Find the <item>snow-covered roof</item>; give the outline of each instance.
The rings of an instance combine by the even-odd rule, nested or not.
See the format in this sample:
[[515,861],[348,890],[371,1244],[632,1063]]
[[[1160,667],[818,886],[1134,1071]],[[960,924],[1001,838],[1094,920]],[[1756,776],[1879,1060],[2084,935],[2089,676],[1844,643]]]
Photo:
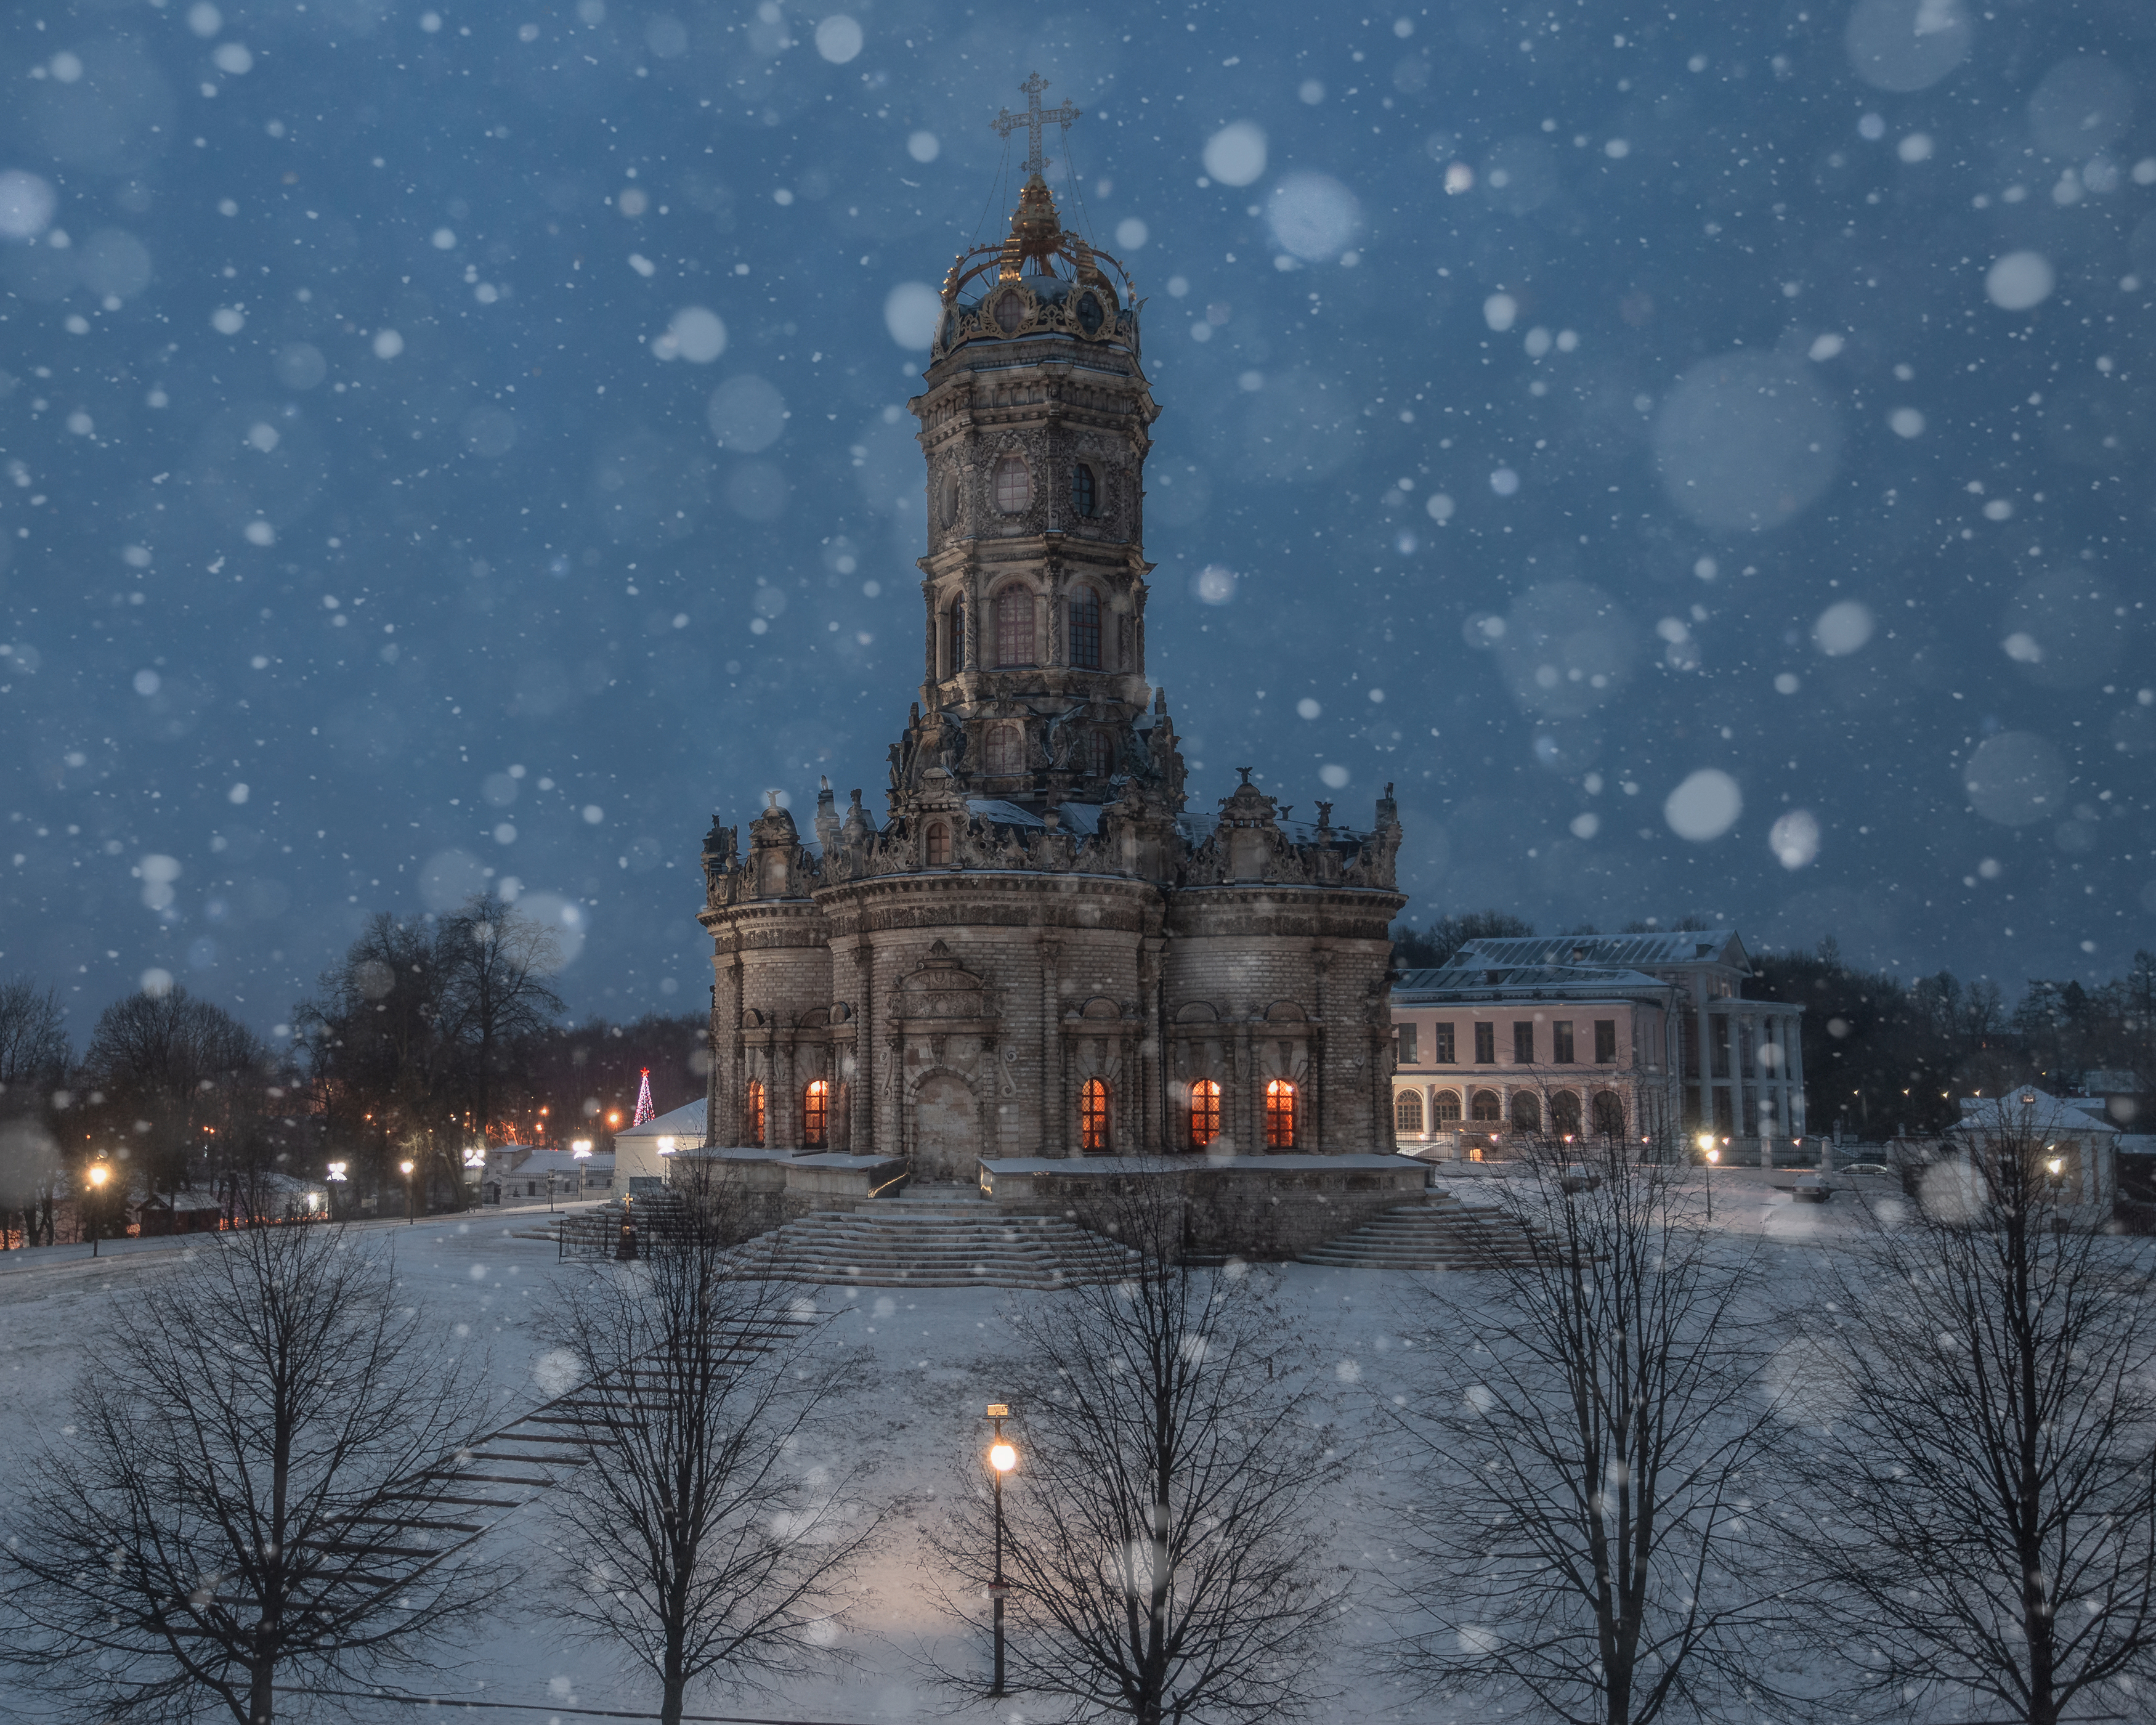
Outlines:
[[2094,1130],[2118,1137],[2119,1126],[2106,1117],[2102,1099],[2058,1097],[2033,1086],[2023,1086],[1998,1096],[1958,1099],[1964,1125],[1989,1125],[2010,1132],[2025,1119],[2038,1130]]
[[1549,998],[1587,999],[1630,997],[1644,992],[1666,996],[1672,985],[1642,972],[1622,967],[1577,966],[1546,964],[1492,968],[1455,966],[1400,972],[1391,996],[1395,1005],[1438,1004],[1456,1000]]
[[701,1144],[706,1131],[707,1100],[701,1096],[693,1101],[658,1116],[639,1125],[619,1130],[613,1136],[618,1142],[623,1138],[654,1139],[667,1136]]
[[1709,963],[1727,963],[1749,973],[1749,957],[1734,929],[1639,932],[1613,936],[1584,935],[1491,938],[1473,940],[1460,949],[1445,968],[1482,969],[1532,965],[1588,965],[1645,969]]

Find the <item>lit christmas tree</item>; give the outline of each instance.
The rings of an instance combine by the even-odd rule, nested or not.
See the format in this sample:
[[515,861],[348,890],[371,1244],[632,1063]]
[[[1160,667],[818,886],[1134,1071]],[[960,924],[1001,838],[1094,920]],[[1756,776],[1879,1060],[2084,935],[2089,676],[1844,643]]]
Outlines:
[[653,1118],[655,1111],[652,1101],[649,1080],[649,1068],[642,1069],[639,1092],[631,1127],[639,1126]]

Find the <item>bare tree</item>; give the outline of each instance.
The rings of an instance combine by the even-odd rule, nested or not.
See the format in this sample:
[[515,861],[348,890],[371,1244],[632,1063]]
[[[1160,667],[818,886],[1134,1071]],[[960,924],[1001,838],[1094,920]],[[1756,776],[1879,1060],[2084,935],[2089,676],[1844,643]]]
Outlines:
[[443,957],[444,1023],[449,1037],[460,1049],[465,1089],[481,1132],[490,1129],[502,1097],[503,1063],[520,1042],[544,1029],[563,1008],[547,979],[562,964],[559,939],[551,928],[492,897],[481,896],[444,924],[439,941]]
[[64,1011],[50,986],[41,990],[26,978],[0,983],[0,1250],[9,1242],[8,1217],[21,1214],[24,1245],[54,1239],[54,1187],[58,1171],[58,1145],[52,1129],[57,1092],[64,1081],[71,1051],[64,1027]]
[[639,1229],[640,1258],[630,1264],[593,1266],[559,1288],[546,1320],[551,1336],[588,1381],[568,1403],[593,1455],[557,1510],[551,1541],[564,1567],[553,1605],[570,1624],[659,1682],[661,1721],[678,1725],[688,1692],[707,1683],[751,1688],[827,1651],[844,1616],[856,1562],[878,1522],[847,1498],[850,1478],[811,1460],[830,1404],[858,1374],[850,1353],[832,1350],[827,1323],[798,1289],[750,1276],[725,1244],[737,1233],[732,1189],[716,1182],[691,1194],[688,1205]]
[[0,1250],[7,1248],[9,1240],[8,1218],[20,1214],[24,1245],[54,1242],[54,1195],[59,1173],[59,1145],[43,1120],[33,1116],[0,1119]]
[[1839,1344],[1813,1378],[1819,1447],[1799,1534],[1820,1601],[1806,1618],[1825,1642],[1856,1661],[1856,1687],[1907,1712],[1963,1717],[1971,1703],[2030,1724],[2143,1713],[2156,1672],[2156,1344],[2144,1318],[2153,1279],[2127,1245],[2071,1224],[2066,1205],[2082,1172],[2058,1142],[2073,1122],[2052,1121],[2018,1100],[1995,1106],[1962,1137],[1963,1155],[1932,1166],[1918,1206],[1881,1203],[1873,1229],[1833,1272]]
[[13,1104],[25,1092],[40,1105],[48,1099],[40,1093],[63,1081],[69,1055],[64,1011],[50,986],[41,991],[28,978],[16,978],[0,984],[0,1105]]
[[444,1460],[477,1438],[485,1402],[469,1375],[396,1293],[392,1265],[336,1230],[294,1225],[215,1235],[84,1341],[89,1357],[67,1425],[29,1455],[7,1497],[15,1522],[0,1555],[0,1660],[90,1720],[228,1717],[239,1725],[270,1725],[280,1686],[355,1678],[419,1656],[508,1584],[498,1565],[482,1580],[454,1538],[425,1527],[459,1487]]
[[218,1140],[237,1140],[260,1114],[271,1076],[270,1059],[259,1037],[221,1008],[177,986],[160,994],[135,993],[108,1005],[98,1017],[84,1059],[84,1081],[101,1100],[93,1105],[93,1117],[102,1117],[121,1158],[131,1163],[151,1188],[176,1191],[200,1177],[212,1178],[225,1147]]
[[1617,1142],[1569,1146],[1545,1140],[1520,1142],[1500,1201],[1534,1248],[1491,1257],[1477,1273],[1440,1280],[1424,1389],[1395,1419],[1427,1458],[1423,1518],[1406,1543],[1421,1561],[1404,1599],[1426,1622],[1402,1645],[1406,1669],[1429,1694],[1525,1697],[1545,1716],[1573,1725],[1647,1725],[1668,1712],[1703,1712],[1719,1696],[1761,1690],[1748,1644],[1755,1595],[1740,1517],[1748,1474],[1763,1455],[1766,1413],[1751,1391],[1758,1361],[1738,1312],[1748,1260],[1698,1228],[1674,1168],[1636,1161]]
[[[1286,1720],[1307,1716],[1323,1698],[1311,1673],[1342,1604],[1311,1557],[1320,1540],[1318,1498],[1339,1475],[1332,1434],[1319,1422],[1308,1358],[1276,1301],[1274,1277],[1240,1262],[1214,1271],[1180,1264],[1181,1205],[1167,1182],[1142,1181],[1118,1204],[1114,1229],[1146,1261],[1142,1274],[1013,1308],[1012,1435],[1021,1460],[1005,1491],[1009,1686],[1075,1721]],[[984,1636],[988,1620],[973,1602],[993,1579],[993,1533],[984,1482],[936,1545],[941,1559],[970,1589],[959,1611]],[[943,1671],[952,1686],[978,1687],[977,1675]]]

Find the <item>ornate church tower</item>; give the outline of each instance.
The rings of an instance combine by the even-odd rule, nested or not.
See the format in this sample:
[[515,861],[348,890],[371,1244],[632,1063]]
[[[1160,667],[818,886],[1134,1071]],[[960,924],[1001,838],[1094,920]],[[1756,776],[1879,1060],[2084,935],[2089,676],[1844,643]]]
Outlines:
[[929,508],[922,680],[891,764],[886,818],[821,788],[810,839],[775,798],[745,831],[715,822],[702,856],[714,969],[709,1147],[728,1153],[837,1152],[903,1158],[911,1180],[970,1185],[999,1162],[1091,1155],[1353,1153],[1390,1147],[1390,1028],[1385,991],[1399,825],[1389,788],[1367,830],[1333,825],[1327,803],[1306,821],[1248,778],[1211,814],[1190,814],[1173,726],[1147,674],[1143,474],[1158,409],[1141,365],[1140,306],[1124,266],[1064,227],[1043,172],[1042,128],[1077,118],[1070,105],[1044,111],[1034,76],[1026,112],[997,123],[1029,134],[1025,177],[1007,237],[952,264],[916,414]]
[[1142,542],[1143,467],[1158,412],[1140,363],[1139,307],[1125,267],[1064,227],[1042,171],[1041,127],[1078,117],[1069,105],[1043,111],[1034,77],[1025,116],[1004,116],[1002,130],[1027,126],[1031,147],[1023,188],[1005,239],[958,256],[947,274],[925,392],[911,402],[927,468],[930,545],[923,558],[924,667],[919,703],[893,758],[891,813],[906,820],[989,798],[1094,832],[1100,808],[1119,798],[1152,830],[1146,850],[1165,863],[1168,829],[1183,807],[1183,769],[1163,700],[1151,713],[1145,658],[1146,562]]

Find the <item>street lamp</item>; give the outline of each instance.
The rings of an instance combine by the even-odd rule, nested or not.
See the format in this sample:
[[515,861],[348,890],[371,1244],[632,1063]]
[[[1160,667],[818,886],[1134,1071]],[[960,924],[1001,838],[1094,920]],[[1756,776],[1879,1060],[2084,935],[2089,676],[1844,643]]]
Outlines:
[[1711,1224],[1712,1220],[1712,1171],[1718,1162],[1720,1152],[1711,1132],[1703,1132],[1698,1135],[1698,1144],[1703,1153],[1708,1168],[1707,1185],[1707,1219]]
[[1003,1573],[1004,1527],[1002,1497],[1004,1476],[1015,1468],[1018,1461],[1017,1450],[1004,1437],[1003,1423],[1009,1414],[1007,1404],[989,1404],[986,1414],[993,1424],[993,1441],[987,1453],[993,1487],[995,1542],[993,1575],[988,1588],[993,1603],[993,1676],[989,1697],[1005,1696],[1004,1604],[1009,1589]]
[[347,1180],[347,1163],[341,1161],[332,1161],[326,1163],[325,1206],[326,1214],[331,1220],[336,1220],[336,1190]]
[[[101,1199],[102,1191],[110,1176],[110,1168],[100,1161],[92,1165],[87,1172],[87,1176],[95,1197]],[[100,1236],[98,1206],[94,1203],[91,1210],[91,1239],[94,1259],[97,1256]]]
[[408,1226],[414,1221],[414,1204],[413,1177],[415,1167],[414,1162],[408,1158],[401,1162],[399,1165],[407,1187],[408,1209]]

